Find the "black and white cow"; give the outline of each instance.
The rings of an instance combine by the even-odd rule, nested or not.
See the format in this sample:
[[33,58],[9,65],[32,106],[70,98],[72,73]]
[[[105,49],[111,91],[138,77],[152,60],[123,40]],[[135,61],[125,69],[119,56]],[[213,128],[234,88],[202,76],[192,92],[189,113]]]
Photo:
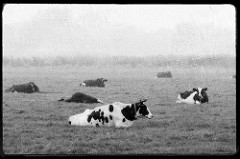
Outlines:
[[80,86],[91,87],[105,87],[105,83],[103,83],[109,80],[103,78],[99,78],[95,80],[88,80],[82,81],[84,82],[80,84]]
[[147,101],[148,100],[140,100],[139,102],[131,104],[127,104],[118,102],[101,106],[99,106],[93,109],[87,109],[82,113],[70,116],[68,121],[70,125],[79,126],[92,126],[96,127],[101,126],[106,126],[125,127],[129,127],[133,125],[134,120],[135,120],[139,117],[145,117],[150,119],[150,118],[154,117],[146,105],[143,103]]
[[85,93],[77,92],[75,93],[70,97],[64,97],[58,100],[59,101],[69,102],[84,103],[103,103],[102,101],[96,98],[89,95],[83,94]]
[[39,88],[37,86],[34,82],[29,82],[29,83],[14,85],[11,87],[5,90],[5,92],[10,92],[19,93],[17,92],[28,93],[39,92]]
[[156,76],[158,77],[156,78],[172,78],[172,74],[171,71],[168,71],[164,72],[158,72]]
[[198,87],[200,88],[193,88],[193,90],[191,91],[185,91],[184,93],[180,93],[176,102],[177,103],[195,104],[209,103],[208,102],[208,96],[206,92],[207,88],[202,88]]

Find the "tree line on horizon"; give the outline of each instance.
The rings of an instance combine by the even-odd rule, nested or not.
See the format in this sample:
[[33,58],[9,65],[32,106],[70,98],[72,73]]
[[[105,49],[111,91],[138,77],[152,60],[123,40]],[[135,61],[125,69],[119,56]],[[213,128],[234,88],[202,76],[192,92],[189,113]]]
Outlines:
[[3,57],[3,66],[19,67],[32,66],[81,66],[98,66],[105,67],[112,66],[135,67],[139,66],[152,67],[175,66],[189,67],[208,66],[213,66],[229,68],[235,67],[236,62],[236,58],[231,56],[224,55],[220,55],[216,56],[212,55],[202,57],[194,56],[174,56],[176,55],[168,56],[163,56],[160,55],[156,56],[140,57],[118,56],[101,57],[89,56],[63,57],[63,56],[50,57],[46,58],[40,57]]

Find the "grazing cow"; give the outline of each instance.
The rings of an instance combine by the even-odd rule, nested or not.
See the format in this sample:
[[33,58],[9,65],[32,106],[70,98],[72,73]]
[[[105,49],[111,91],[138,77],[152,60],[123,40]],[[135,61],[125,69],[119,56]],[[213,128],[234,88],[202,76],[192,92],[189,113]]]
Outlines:
[[228,78],[234,78],[235,80],[236,76],[237,75],[233,75]]
[[94,127],[103,126],[107,126],[124,127],[128,127],[132,126],[133,122],[133,121],[137,119],[137,117],[144,117],[149,118],[149,119],[153,117],[152,113],[149,111],[148,107],[143,103],[147,101],[146,99],[133,104],[126,104],[118,102],[112,103],[114,104],[109,104],[101,106],[99,106],[93,109],[87,109],[82,113],[70,116],[68,121],[70,125],[81,126],[96,126]]
[[83,94],[85,93],[78,92],[76,93],[75,93],[70,97],[64,97],[58,100],[59,101],[69,102],[84,103],[103,103],[102,101],[89,95]]
[[81,82],[80,86],[91,87],[105,87],[105,83],[103,83],[109,80],[103,78],[99,78],[95,80],[85,80],[82,84]]
[[165,72],[158,72],[157,74],[157,78],[172,78],[172,76],[171,71],[167,71]]
[[195,104],[208,103],[208,96],[206,92],[207,88],[203,88],[203,89],[199,87],[200,88],[193,88],[193,91],[185,91],[184,93],[180,93],[178,97],[178,100],[175,102],[178,103]]
[[28,93],[39,92],[39,89],[34,82],[29,82],[29,83],[14,85],[11,87],[5,90],[5,92],[12,92],[19,93],[17,92]]

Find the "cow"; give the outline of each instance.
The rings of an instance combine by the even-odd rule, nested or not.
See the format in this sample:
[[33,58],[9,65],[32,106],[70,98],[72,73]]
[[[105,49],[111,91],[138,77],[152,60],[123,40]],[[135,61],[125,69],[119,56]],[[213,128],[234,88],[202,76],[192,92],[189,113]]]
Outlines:
[[165,72],[158,72],[157,74],[157,78],[172,78],[172,74],[171,71],[167,71]]
[[13,86],[8,88],[4,91],[7,92],[12,92],[17,93],[21,92],[24,93],[28,93],[39,92],[39,88],[37,86],[34,82],[30,82],[28,83],[15,85],[11,85]]
[[105,87],[105,83],[103,83],[109,80],[103,78],[99,78],[95,80],[86,80],[81,83],[80,86],[91,87]]
[[193,90],[191,91],[185,91],[184,93],[180,93],[177,98],[178,98],[176,102],[177,103],[195,104],[209,103],[208,102],[208,96],[206,92],[207,90],[207,88],[202,88],[198,87],[200,88],[193,88]]
[[127,104],[119,102],[115,102],[111,104],[107,104],[102,106],[95,107],[94,109],[87,109],[83,112],[79,114],[73,115],[69,117],[68,122],[70,125],[77,126],[91,126],[95,127],[106,126],[111,127],[109,126],[114,126],[118,128],[123,127],[128,127],[132,126],[134,121],[141,117],[143,118],[147,118],[152,119],[153,115],[148,108],[144,103],[148,100],[144,99],[132,104]]
[[58,100],[59,101],[69,102],[82,103],[91,103],[89,104],[94,103],[103,103],[102,101],[96,98],[89,95],[83,94],[85,93],[78,92],[74,93],[71,97],[64,97]]

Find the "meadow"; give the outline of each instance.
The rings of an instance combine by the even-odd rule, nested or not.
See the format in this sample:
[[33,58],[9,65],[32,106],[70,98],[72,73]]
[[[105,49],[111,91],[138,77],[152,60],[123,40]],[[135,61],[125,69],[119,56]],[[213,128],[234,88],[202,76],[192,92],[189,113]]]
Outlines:
[[[210,154],[231,155],[236,153],[236,79],[229,79],[229,76],[236,73],[235,69],[215,67],[182,68],[176,67],[166,67],[150,68],[140,67],[130,68],[113,66],[108,68],[92,67],[58,67],[50,66],[48,67],[3,67],[3,82],[2,86],[3,92],[2,98],[3,150],[4,154],[51,154],[55,155],[64,154],[79,154],[83,155],[96,154],[104,154],[108,155],[127,154],[170,155],[203,155]],[[152,119],[139,119],[135,121],[132,127],[126,128],[104,127],[80,127],[68,125],[68,119],[71,115],[80,113],[87,108],[93,108],[102,104],[86,104],[58,102],[57,100],[65,96],[70,96],[76,92],[82,92],[91,95],[100,99],[106,103],[118,102],[127,103],[132,103],[144,98],[149,99],[146,103],[154,116]],[[207,92],[209,96],[209,104],[195,105],[179,104],[175,103],[178,93],[187,90],[192,90],[193,87],[208,87]],[[14,84],[19,84],[24,83],[33,81],[39,88],[41,92],[32,94],[14,93],[4,93],[5,89]],[[100,77],[108,79],[105,88],[92,88],[80,87],[79,84],[86,79],[94,79]],[[171,70],[174,78],[158,78],[154,77],[157,72]]]

